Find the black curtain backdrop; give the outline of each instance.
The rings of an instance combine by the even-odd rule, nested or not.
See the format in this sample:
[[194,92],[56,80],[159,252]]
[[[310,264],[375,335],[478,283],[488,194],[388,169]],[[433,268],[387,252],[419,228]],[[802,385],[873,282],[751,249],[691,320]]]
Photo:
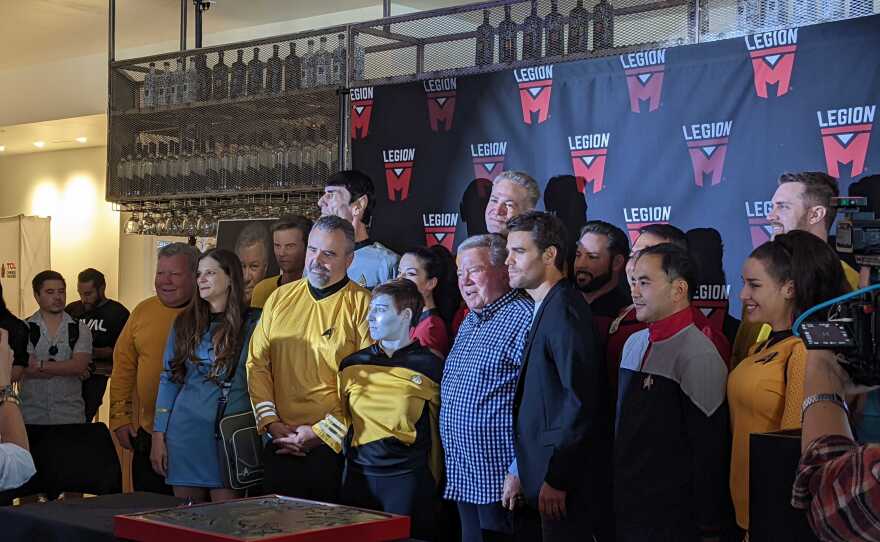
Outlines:
[[463,77],[356,89],[352,103],[352,166],[368,173],[376,183],[377,201],[371,236],[399,252],[411,245],[443,244],[452,250],[469,235],[484,232],[483,211],[491,187],[487,181],[503,170],[524,170],[536,178],[545,192],[541,206],[560,215],[574,228],[583,222],[582,213],[617,224],[634,238],[640,225],[667,221],[685,230],[715,227],[723,237],[726,283],[700,292],[704,300],[721,302],[729,294],[738,315],[741,264],[751,250],[769,238],[765,216],[780,172],[820,169],[838,178],[842,194],[857,179],[877,172],[880,150],[874,128],[880,96],[880,15],[852,20],[758,34],[704,44]]

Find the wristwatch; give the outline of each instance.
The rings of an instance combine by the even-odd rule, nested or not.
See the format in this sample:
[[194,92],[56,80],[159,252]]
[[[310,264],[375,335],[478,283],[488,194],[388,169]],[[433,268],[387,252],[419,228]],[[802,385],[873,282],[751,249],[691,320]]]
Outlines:
[[819,402],[827,401],[838,405],[848,417],[849,415],[849,410],[847,405],[843,398],[838,393],[822,393],[818,394],[812,395],[804,399],[802,406],[801,421],[803,424],[803,419],[806,412],[811,406]]
[[20,406],[20,401],[18,395],[11,384],[0,388],[0,404],[7,402],[7,401]]

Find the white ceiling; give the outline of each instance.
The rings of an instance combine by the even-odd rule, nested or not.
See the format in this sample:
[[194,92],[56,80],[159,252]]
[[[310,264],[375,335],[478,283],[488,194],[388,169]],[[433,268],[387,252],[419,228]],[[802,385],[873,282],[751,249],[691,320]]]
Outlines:
[[[106,145],[107,133],[107,124],[106,115],[101,114],[74,118],[8,126],[0,128],[0,148],[5,149],[0,152],[0,157],[17,154],[52,151]],[[40,148],[33,144],[38,141],[42,141],[45,145]],[[76,140],[82,137],[86,138],[85,144]]]
[[[103,53],[107,51],[108,0],[0,0],[0,48],[4,53],[0,58],[0,71],[21,65],[45,63],[63,58]],[[218,0],[205,16],[204,29],[206,34],[276,22],[316,16],[372,6],[381,7],[381,0]],[[116,0],[117,22],[117,51],[156,43],[179,40],[180,0]],[[422,10],[469,3],[463,0],[405,0],[395,3]],[[188,36],[191,46],[194,34],[192,0],[186,0],[188,9]]]

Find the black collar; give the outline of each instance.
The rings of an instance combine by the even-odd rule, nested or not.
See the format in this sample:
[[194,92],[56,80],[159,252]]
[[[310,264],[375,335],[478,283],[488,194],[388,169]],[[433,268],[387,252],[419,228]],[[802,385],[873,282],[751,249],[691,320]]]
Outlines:
[[[421,348],[421,344],[418,340],[414,340],[414,341],[402,348],[395,351],[391,358],[393,359],[399,355],[403,355],[414,350]],[[387,355],[380,345],[378,341],[371,346],[371,353],[378,356],[380,355],[386,358],[388,357]]]
[[313,287],[311,283],[307,281],[309,290],[315,300],[321,300],[334,294],[339,291],[347,285],[350,279],[346,276],[339,282],[326,288],[320,289]]
[[355,250],[357,250],[363,248],[372,244],[373,243],[372,239],[368,237],[368,238],[361,241],[356,242],[355,245]]

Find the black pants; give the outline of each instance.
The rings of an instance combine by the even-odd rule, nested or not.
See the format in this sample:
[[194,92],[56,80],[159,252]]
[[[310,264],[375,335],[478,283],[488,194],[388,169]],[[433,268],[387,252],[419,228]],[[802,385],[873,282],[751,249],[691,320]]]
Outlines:
[[[514,524],[516,533],[516,541],[521,542],[591,542],[598,539],[594,533],[595,529],[585,506],[576,499],[566,498],[566,504],[567,516],[563,519],[554,521],[542,519],[537,508],[530,506],[524,506],[516,511]],[[648,538],[641,542],[649,542]]]
[[87,423],[93,421],[102,403],[106,389],[109,376],[94,374],[82,382],[82,395],[84,402],[85,420]]
[[263,453],[264,479],[263,488],[266,493],[339,504],[339,493],[342,475],[343,459],[341,455],[336,453],[326,445],[322,445],[310,451],[306,456],[281,455],[274,453],[278,448],[270,442],[265,447]]
[[461,502],[457,503],[461,526],[461,542],[510,542],[514,541],[512,520],[510,512],[503,508],[500,502],[485,504],[474,504]]
[[422,540],[436,540],[436,510],[439,504],[436,494],[436,483],[428,468],[424,467],[414,472],[390,476],[371,476],[350,468],[345,469],[341,498],[344,504],[352,506],[382,511],[395,514],[409,516],[411,520],[411,537]]
[[140,491],[170,495],[174,495],[171,487],[165,483],[165,479],[154,471],[150,459],[152,435],[142,428],[138,428],[137,436],[132,440],[133,448],[132,473],[133,486],[135,491]]

